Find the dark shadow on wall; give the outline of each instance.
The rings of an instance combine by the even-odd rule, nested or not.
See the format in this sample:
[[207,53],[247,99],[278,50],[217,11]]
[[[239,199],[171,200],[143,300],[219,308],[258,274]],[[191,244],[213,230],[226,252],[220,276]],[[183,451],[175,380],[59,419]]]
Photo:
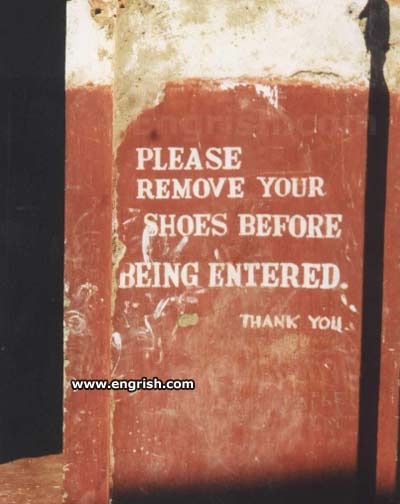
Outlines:
[[[152,491],[138,490],[115,491],[112,502],[118,504],[247,504],[354,504],[356,497],[356,477],[337,474],[327,475],[316,474],[315,476],[296,480],[288,480],[267,484],[255,484],[254,486],[212,487],[205,485],[201,488],[187,489],[161,489]],[[377,504],[395,503],[388,496],[380,496]]]
[[0,201],[0,462],[21,458],[56,453],[62,451],[63,341],[62,313],[63,309],[63,218],[64,196],[64,94],[65,1],[44,0],[40,2],[3,2],[0,20]]
[[362,335],[362,357],[360,377],[360,399],[358,461],[358,504],[370,504],[375,503],[378,417],[383,297],[384,240],[385,228],[386,192],[390,107],[390,97],[384,74],[386,54],[389,49],[390,27],[390,11],[388,3],[384,0],[370,0],[360,15],[360,19],[366,19],[365,41],[371,60],[370,75],[369,108],[365,209],[364,264]]

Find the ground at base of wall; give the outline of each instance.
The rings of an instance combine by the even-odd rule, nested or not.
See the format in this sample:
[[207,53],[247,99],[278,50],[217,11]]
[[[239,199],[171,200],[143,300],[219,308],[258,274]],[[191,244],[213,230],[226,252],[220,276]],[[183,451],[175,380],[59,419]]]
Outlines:
[[63,472],[63,455],[55,455],[32,459],[24,459],[9,463],[0,465],[0,504],[61,504],[63,492],[62,486]]

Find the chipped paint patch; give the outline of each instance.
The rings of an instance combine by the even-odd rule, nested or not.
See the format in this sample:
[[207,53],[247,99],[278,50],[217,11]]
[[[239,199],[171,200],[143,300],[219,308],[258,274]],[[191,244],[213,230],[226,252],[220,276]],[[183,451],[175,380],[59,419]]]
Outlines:
[[220,87],[223,90],[232,90],[236,89],[240,87],[254,87],[256,94],[265,98],[271,106],[272,105],[275,109],[279,109],[279,89],[278,85],[272,85],[239,81],[229,80],[225,80],[221,82]]
[[[90,11],[91,15],[94,20],[101,28],[105,28],[107,33],[107,37],[110,38],[112,37],[114,28],[117,9],[117,2],[114,0],[89,0]],[[118,4],[122,4],[119,1]]]

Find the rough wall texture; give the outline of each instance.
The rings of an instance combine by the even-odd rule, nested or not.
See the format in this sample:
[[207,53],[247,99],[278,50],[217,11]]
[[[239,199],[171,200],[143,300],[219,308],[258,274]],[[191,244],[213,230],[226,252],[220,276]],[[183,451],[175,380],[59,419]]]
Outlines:
[[97,391],[74,393],[69,380],[83,376],[95,379],[109,376],[110,349],[109,336],[111,330],[110,317],[111,277],[111,188],[112,144],[111,140],[112,106],[111,90],[105,87],[68,89],[66,107],[67,125],[66,196],[65,283],[64,309],[65,331],[65,389],[64,434],[65,476],[64,492],[65,502],[73,504],[78,503],[105,502],[108,497],[109,451],[109,413],[110,401],[107,394]]
[[329,1],[323,8],[314,1],[272,0],[221,2],[217,0],[200,3],[187,0],[144,2],[129,1],[117,21],[116,40],[115,83],[116,117],[119,128],[123,131],[129,121],[147,107],[156,105],[162,99],[164,86],[168,81],[190,78],[215,79],[245,79],[249,77],[302,78],[318,82],[328,82],[339,85],[348,82],[366,83],[368,74],[368,61],[362,34],[356,15],[363,8],[362,1],[350,3],[342,0]]
[[[90,0],[89,4],[72,0],[70,9],[69,82],[73,85],[95,82],[114,82],[117,128],[120,133],[129,121],[147,107],[156,105],[162,98],[162,92],[167,82],[186,78],[241,79],[258,77],[280,79],[296,79],[339,85],[349,83],[367,85],[369,68],[363,34],[366,22],[357,18],[365,5],[363,0],[333,0],[322,7],[313,0],[268,0],[225,2],[214,0],[200,3],[189,0],[150,1],[145,0],[107,1]],[[398,83],[399,39],[400,9],[396,2],[391,2],[391,44],[386,71],[388,84],[394,89]],[[80,51],[73,50],[78,44],[79,33],[83,38],[79,44]],[[114,73],[109,70],[112,53]],[[78,17],[81,28],[77,34],[76,29]],[[113,53],[111,39],[114,35],[115,49]]]
[[[78,90],[81,97],[98,95],[99,105],[96,109],[96,128],[89,113],[90,131],[80,130],[81,137],[95,142],[96,131],[108,131],[114,140],[100,146],[109,150],[110,172],[114,178],[113,217],[114,284],[112,297],[121,313],[130,301],[142,303],[142,298],[120,299],[116,279],[119,264],[130,251],[123,223],[127,221],[128,199],[124,200],[125,186],[130,183],[128,165],[133,145],[145,140],[153,145],[163,145],[157,134],[157,122],[163,115],[185,113],[173,103],[187,103],[188,115],[197,113],[202,94],[215,90],[208,97],[222,103],[226,96],[241,95],[242,104],[256,101],[269,119],[286,114],[287,124],[301,112],[286,109],[288,100],[304,99],[310,89],[322,111],[325,101],[355,119],[349,131],[343,123],[339,143],[343,148],[357,137],[359,153],[354,159],[359,175],[349,192],[363,189],[362,169],[365,144],[361,138],[366,126],[366,110],[370,62],[365,43],[365,21],[358,17],[365,6],[364,0],[331,0],[322,5],[314,0],[206,0],[70,0],[68,4],[67,93],[72,108]],[[339,352],[350,354],[347,360],[339,360],[331,380],[345,380],[335,390],[340,396],[333,403],[311,384],[307,406],[300,402],[292,412],[291,437],[295,440],[299,429],[312,429],[307,419],[317,400],[322,401],[317,408],[327,410],[338,430],[344,429],[342,448],[325,453],[326,466],[338,455],[336,468],[350,472],[355,471],[357,388],[354,382],[359,364],[360,319],[356,317],[354,342],[334,341]],[[118,453],[110,446],[112,463],[117,457],[114,481],[127,488],[135,477],[141,483],[161,484],[176,459],[166,456],[173,451],[173,439],[168,438],[160,449],[157,439],[143,454],[134,455],[145,445],[133,441],[125,423],[127,418],[138,424],[139,435],[154,438],[158,426],[147,422],[145,408],[154,409],[158,403],[133,403],[132,399],[117,398],[114,432]],[[292,338],[281,334],[266,351],[257,345],[258,371],[273,368],[270,379],[291,390],[288,395],[278,397],[290,410],[294,393],[304,398],[296,387],[296,381],[327,380],[326,375],[317,376],[311,360],[325,350],[304,334]],[[382,377],[386,392],[382,393],[379,465],[379,484],[382,490],[392,492],[395,480],[398,342],[393,316],[388,304],[384,346],[384,373]],[[150,368],[141,362],[139,339],[111,338],[111,333],[101,332],[102,345],[112,347],[115,358],[112,366],[118,377],[132,377],[139,369],[148,372],[160,370],[156,361]],[[397,265],[398,233],[392,226],[398,211],[396,204],[399,188],[395,147],[398,133],[395,129],[391,137],[389,214],[387,252],[388,261],[386,287],[391,297]],[[393,102],[392,124],[398,122],[398,92],[400,63],[400,3],[393,0],[390,4],[391,33],[385,71]],[[196,335],[190,328],[180,349],[205,353],[210,345],[221,358],[214,368],[205,361],[199,361],[197,371],[220,380],[229,380],[228,363],[222,358],[223,352],[240,361],[240,341],[236,353],[229,354],[224,345],[213,340],[194,343],[186,339]],[[208,442],[220,455],[213,470],[224,477],[223,465],[229,461],[225,445],[216,446],[223,435],[215,426],[202,437],[198,430],[191,433],[198,443]],[[287,453],[268,458],[264,452],[264,470],[283,474]],[[361,270],[361,248],[354,255],[356,312],[360,308]],[[86,362],[87,345],[66,346],[67,362]],[[69,487],[76,489],[75,500],[83,486],[76,466],[65,473]],[[195,467],[206,476],[210,466],[207,451],[199,449]],[[194,415],[201,415],[207,408],[206,394],[196,407],[182,400],[186,415],[194,407]],[[103,417],[104,434],[107,438],[108,405],[99,398],[97,414]],[[69,153],[83,172],[90,160],[77,149]],[[79,502],[100,504],[98,495],[91,495],[86,488]],[[360,248],[362,224],[354,215],[351,232],[356,233]],[[69,423],[76,416],[74,401],[66,396]],[[103,221],[104,228],[94,231],[108,234],[111,251],[111,213],[109,222]],[[215,314],[210,314],[203,337],[219,321]],[[190,372],[191,368],[178,352],[176,367]],[[165,416],[160,420],[172,430],[178,428],[178,423]],[[223,312],[226,308],[226,299],[217,298],[213,307]],[[288,366],[293,371],[291,384],[280,373]],[[168,139],[176,144],[184,137],[185,129]],[[341,184],[345,185],[348,165],[340,167]],[[344,392],[347,402],[347,412],[339,414],[340,407]],[[360,216],[363,212],[361,198],[352,208]],[[323,463],[315,456],[310,463],[310,470]],[[137,471],[138,462],[147,466],[148,472]],[[306,363],[301,373],[294,371],[301,361]],[[66,366],[66,380],[76,375]],[[281,143],[287,150],[293,147],[286,139]],[[147,451],[158,454],[150,463]],[[213,418],[224,422],[218,410]],[[306,345],[311,345],[309,356],[304,355]],[[107,363],[103,360],[99,369],[107,370]],[[321,151],[318,163],[323,163],[325,154]],[[120,359],[121,344],[127,353]],[[167,417],[174,408],[164,407]],[[101,454],[108,456],[104,441]],[[71,366],[77,373],[86,368]],[[71,169],[67,178],[79,174]],[[243,470],[251,475],[250,463]],[[134,236],[142,238],[139,228]],[[353,383],[346,388],[346,378]],[[174,366],[165,369],[173,374]]]

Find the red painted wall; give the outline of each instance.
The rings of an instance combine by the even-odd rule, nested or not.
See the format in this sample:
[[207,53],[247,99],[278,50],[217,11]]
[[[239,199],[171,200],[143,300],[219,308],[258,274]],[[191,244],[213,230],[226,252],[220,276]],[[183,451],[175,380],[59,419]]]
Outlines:
[[[341,268],[341,284],[333,290],[290,288],[209,288],[206,274],[200,274],[199,287],[118,289],[113,328],[121,337],[122,351],[114,351],[114,377],[195,378],[197,385],[196,392],[119,392],[114,394],[113,445],[115,464],[113,483],[117,493],[145,494],[160,489],[239,486],[302,478],[317,473],[354,475],[356,468],[363,232],[363,196],[365,175],[367,98],[366,91],[292,84],[279,85],[279,104],[277,108],[250,84],[224,91],[216,82],[187,82],[168,85],[163,102],[131,123],[118,150],[118,232],[127,249],[116,275],[128,271],[128,262],[199,262],[204,273],[209,262],[252,262],[335,263]],[[206,147],[242,146],[244,163],[238,173],[137,171],[135,147]],[[237,213],[310,214],[344,214],[341,239],[311,239],[238,237],[236,218]],[[136,179],[233,176],[245,177],[245,197],[241,199],[218,198],[182,200],[136,200]],[[191,237],[183,247],[180,237],[145,237],[143,216],[150,212],[170,214],[228,213],[229,233],[223,237]],[[324,177],[326,196],[322,198],[263,198],[258,176],[295,177]],[[298,329],[244,329],[239,316],[243,314],[301,315]],[[312,330],[307,316],[342,317],[343,332]],[[179,327],[182,314],[198,314],[198,321],[192,327]]]
[[70,379],[95,379],[108,377],[110,368],[111,263],[112,125],[112,97],[110,88],[93,88],[87,87],[66,91],[67,123],[66,197],[65,312],[66,339],[65,346],[65,403],[64,426],[65,475],[64,480],[65,502],[69,504],[83,504],[108,502],[109,488],[109,443],[110,435],[109,412],[110,401],[108,392],[90,391],[72,392],[70,384]]

